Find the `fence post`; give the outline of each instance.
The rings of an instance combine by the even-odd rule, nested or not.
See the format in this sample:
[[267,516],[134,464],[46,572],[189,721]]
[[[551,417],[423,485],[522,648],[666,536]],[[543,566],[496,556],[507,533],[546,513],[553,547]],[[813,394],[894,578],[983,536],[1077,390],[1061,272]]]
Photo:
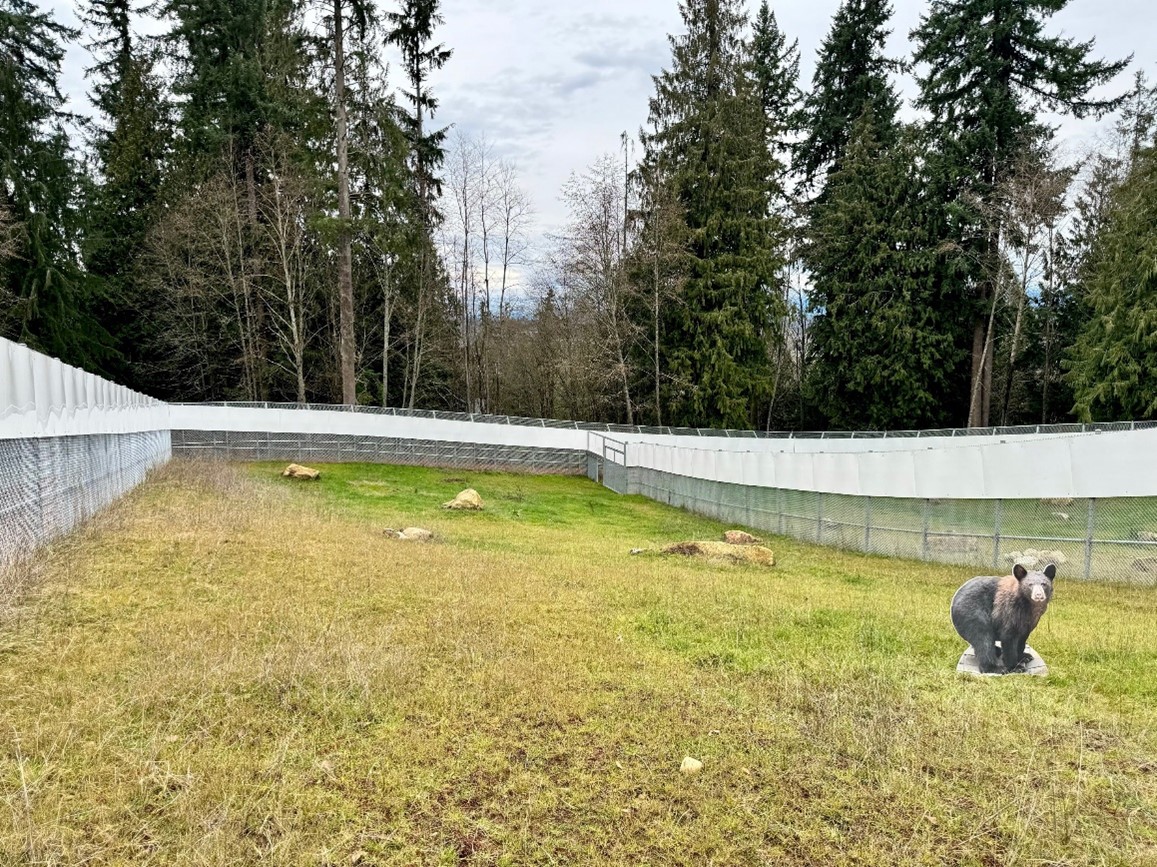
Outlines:
[[1087,524],[1085,544],[1085,552],[1084,575],[1085,581],[1090,580],[1091,576],[1091,563],[1093,539],[1095,528],[1095,510],[1096,498],[1089,498],[1087,505]]
[[930,510],[930,500],[926,497],[923,501],[923,513],[922,542],[921,559],[927,561],[929,558],[929,532]]
[[784,534],[784,529],[783,500],[782,495],[783,489],[779,488],[776,488],[776,507],[778,523],[778,535],[783,536]]
[[993,570],[999,569],[999,562],[1001,543],[1002,515],[1003,505],[1003,500],[999,499],[995,501],[994,518],[994,539]]
[[824,501],[822,492],[817,492],[817,513],[816,536],[817,543],[822,543],[823,506]]
[[872,498],[868,495],[865,499],[865,516],[864,520],[865,524],[864,535],[864,552],[870,552],[871,548],[871,514]]

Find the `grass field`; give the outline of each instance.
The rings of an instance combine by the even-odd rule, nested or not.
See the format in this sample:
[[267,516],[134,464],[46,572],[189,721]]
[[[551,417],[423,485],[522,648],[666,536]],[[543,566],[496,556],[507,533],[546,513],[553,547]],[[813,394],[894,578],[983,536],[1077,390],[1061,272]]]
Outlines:
[[[963,647],[946,613],[965,570],[841,553],[774,538],[775,569],[628,555],[630,548],[719,535],[720,525],[637,498],[619,497],[585,480],[359,465],[327,466],[319,483],[289,483],[270,465],[239,467],[175,463],[35,565],[36,588],[0,622],[1,863],[74,865],[761,864],[1157,865],[1157,598],[1153,590],[1073,583],[1060,576],[1052,608],[1030,641],[1052,667],[1051,676],[969,679],[953,672]],[[488,501],[483,513],[445,513],[439,504],[469,484]],[[383,527],[432,528],[439,541],[427,545],[389,540]],[[684,755],[704,761],[697,776],[678,772]]]

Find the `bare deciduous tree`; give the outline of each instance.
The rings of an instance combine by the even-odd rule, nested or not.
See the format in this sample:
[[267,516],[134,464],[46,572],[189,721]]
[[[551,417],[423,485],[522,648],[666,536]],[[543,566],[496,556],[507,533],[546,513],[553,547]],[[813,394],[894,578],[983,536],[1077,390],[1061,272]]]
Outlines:
[[453,277],[460,319],[461,359],[467,407],[487,412],[494,411],[501,400],[501,365],[497,357],[504,349],[496,342],[510,313],[508,294],[515,289],[515,271],[524,265],[531,208],[513,165],[497,157],[490,143],[459,134],[453,139],[447,164],[448,198],[454,203],[442,228],[443,256]]
[[1077,167],[1057,167],[1053,153],[1024,155],[998,192],[998,201],[1003,210],[1004,252],[1016,276],[1008,285],[1010,303],[1015,309],[1013,328],[1009,340],[1009,350],[1001,406],[1001,425],[1007,425],[1014,377],[1021,347],[1021,338],[1026,307],[1031,290],[1040,290],[1044,281],[1055,279],[1056,243],[1059,225],[1066,216],[1066,196]]
[[627,424],[633,424],[635,409],[630,390],[632,372],[630,353],[638,332],[627,313],[628,296],[632,289],[627,277],[623,225],[625,217],[622,207],[626,177],[614,156],[608,154],[599,159],[583,175],[572,175],[563,189],[562,198],[570,210],[570,220],[559,239],[561,262],[581,300],[590,306],[595,315],[598,328],[591,336],[605,351],[614,378],[618,382]]
[[267,139],[264,143],[269,172],[268,182],[262,185],[258,203],[262,232],[270,265],[268,283],[271,290],[266,296],[274,332],[288,362],[288,372],[294,377],[297,402],[306,403],[305,357],[312,333],[310,325],[314,305],[316,272],[309,228],[307,221],[311,204],[307,182],[288,159],[284,142]]

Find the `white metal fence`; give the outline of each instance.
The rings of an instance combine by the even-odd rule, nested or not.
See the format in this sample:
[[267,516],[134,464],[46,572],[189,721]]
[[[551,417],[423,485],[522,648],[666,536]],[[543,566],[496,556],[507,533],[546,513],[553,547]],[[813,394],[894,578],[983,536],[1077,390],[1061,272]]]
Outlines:
[[735,523],[840,547],[999,570],[1034,551],[1062,561],[1062,575],[1146,583],[1157,583],[1157,424],[1135,423],[854,434],[786,434],[612,425],[459,413],[316,405],[238,404],[164,404],[0,339],[0,563],[67,530],[139,482],[149,468],[176,454],[250,460],[371,461],[467,468],[586,474],[616,491],[643,495]]
[[0,338],[0,568],[10,564],[42,544],[69,531],[142,481],[148,470],[170,458],[170,437],[166,405],[6,340]]
[[1063,576],[1157,586],[1157,429],[1007,439],[954,448],[927,438],[922,449],[794,451],[787,445],[745,451],[693,449],[592,434],[587,474],[620,493],[641,495],[726,522],[835,547],[1004,572],[1015,562],[1057,562]]
[[511,423],[504,417],[485,417],[475,420],[456,414],[430,413],[385,413],[328,406],[299,408],[246,404],[238,405],[171,405],[170,416],[175,454],[226,458],[235,460],[358,461],[582,475],[585,465],[587,433],[581,430],[537,424]]

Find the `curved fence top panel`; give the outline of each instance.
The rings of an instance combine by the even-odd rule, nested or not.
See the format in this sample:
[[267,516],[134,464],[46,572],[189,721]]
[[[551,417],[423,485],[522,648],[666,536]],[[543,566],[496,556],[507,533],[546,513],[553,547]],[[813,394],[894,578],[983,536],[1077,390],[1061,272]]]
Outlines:
[[992,438],[943,449],[936,440],[909,441],[909,449],[854,450],[830,449],[822,452],[768,451],[739,452],[650,442],[626,443],[624,465],[719,482],[859,496],[950,499],[1011,499],[1065,497],[1128,497],[1157,495],[1157,429],[1052,436],[1048,438]]
[[168,405],[8,340],[0,338],[0,439],[36,438],[75,435],[132,433],[169,429]]
[[316,405],[246,403],[172,405],[170,422],[174,430],[253,432],[278,434],[343,435],[582,450],[600,456],[609,463],[657,470],[707,480],[826,493],[901,498],[988,499],[1008,498],[1157,496],[1157,462],[1150,459],[1157,445],[1157,425],[1138,423],[987,429],[985,436],[948,430],[923,433],[919,436],[858,437],[756,436],[706,436],[633,427],[621,432],[567,422],[472,414]]
[[258,401],[215,401],[172,405],[195,407],[222,407],[308,411],[324,411],[445,421],[453,421],[596,432],[626,441],[653,441],[708,448],[741,451],[756,450],[762,440],[794,442],[793,451],[832,451],[832,441],[857,443],[855,450],[878,450],[889,447],[912,448],[908,440],[923,439],[951,440],[964,445],[974,444],[975,438],[1048,436],[1064,434],[1137,430],[1157,427],[1157,421],[1137,421],[1006,426],[997,427],[880,431],[768,431],[639,425],[536,418],[494,414],[355,405]]
[[175,404],[168,406],[172,430],[257,432],[288,434],[325,434],[362,436],[563,449],[587,450],[587,431],[541,425],[537,426],[478,420],[463,420],[450,413],[397,414],[362,412],[332,406],[314,407],[307,411],[294,408],[265,408],[260,404],[233,405]]

